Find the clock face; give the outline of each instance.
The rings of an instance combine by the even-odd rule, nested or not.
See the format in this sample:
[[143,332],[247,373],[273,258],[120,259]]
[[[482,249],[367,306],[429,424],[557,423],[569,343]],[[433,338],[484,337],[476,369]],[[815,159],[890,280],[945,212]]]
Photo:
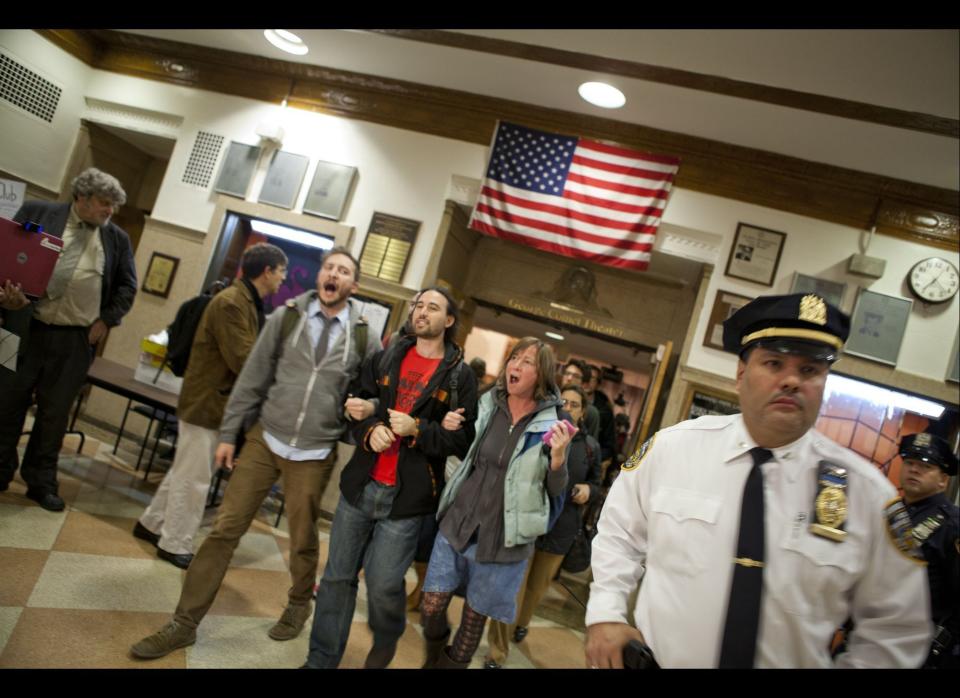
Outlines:
[[944,259],[933,257],[917,263],[911,270],[908,278],[910,290],[920,299],[928,303],[939,303],[947,301],[957,294],[960,284],[960,274],[952,264]]

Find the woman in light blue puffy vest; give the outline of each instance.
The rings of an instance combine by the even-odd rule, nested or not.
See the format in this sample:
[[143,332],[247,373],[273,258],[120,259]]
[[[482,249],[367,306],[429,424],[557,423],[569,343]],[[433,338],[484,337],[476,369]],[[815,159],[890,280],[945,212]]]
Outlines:
[[[516,599],[535,540],[549,529],[551,507],[550,498],[563,496],[567,481],[566,456],[572,434],[558,416],[561,402],[554,376],[555,355],[550,347],[532,336],[516,343],[494,387],[479,400],[475,440],[459,468],[452,475],[441,496],[438,513],[440,524],[423,587],[422,614],[427,653],[425,667],[466,668],[479,644],[487,616],[511,624],[516,616]],[[445,613],[454,592],[465,585],[466,597],[461,623],[450,647],[446,647],[450,633]]]

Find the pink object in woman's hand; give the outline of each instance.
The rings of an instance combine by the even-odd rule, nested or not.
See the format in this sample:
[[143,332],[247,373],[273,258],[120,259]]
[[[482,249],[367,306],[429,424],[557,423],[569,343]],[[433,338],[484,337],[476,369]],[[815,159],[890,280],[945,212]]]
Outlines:
[[[571,438],[575,435],[578,430],[578,428],[567,419],[561,420],[567,427],[570,433]],[[552,427],[544,433],[543,439],[542,439],[544,443],[549,445],[553,432]]]

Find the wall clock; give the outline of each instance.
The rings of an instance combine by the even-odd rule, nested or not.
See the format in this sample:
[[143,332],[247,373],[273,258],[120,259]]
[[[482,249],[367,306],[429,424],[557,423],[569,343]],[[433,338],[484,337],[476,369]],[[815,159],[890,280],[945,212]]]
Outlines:
[[908,285],[911,292],[923,302],[934,304],[946,302],[956,295],[960,286],[960,272],[949,262],[939,257],[932,257],[916,263],[910,271],[908,277]]

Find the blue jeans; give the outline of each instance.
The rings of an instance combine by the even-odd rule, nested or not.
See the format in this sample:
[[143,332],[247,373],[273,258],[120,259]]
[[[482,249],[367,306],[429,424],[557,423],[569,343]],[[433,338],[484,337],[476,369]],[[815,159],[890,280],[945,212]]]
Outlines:
[[341,494],[331,529],[328,558],[317,593],[307,664],[310,668],[335,668],[339,665],[347,643],[355,607],[360,568],[364,569],[368,598],[368,622],[373,634],[375,647],[394,645],[403,633],[406,625],[404,575],[414,559],[422,517],[388,519],[397,489],[371,480],[366,486],[357,505],[353,507]]

